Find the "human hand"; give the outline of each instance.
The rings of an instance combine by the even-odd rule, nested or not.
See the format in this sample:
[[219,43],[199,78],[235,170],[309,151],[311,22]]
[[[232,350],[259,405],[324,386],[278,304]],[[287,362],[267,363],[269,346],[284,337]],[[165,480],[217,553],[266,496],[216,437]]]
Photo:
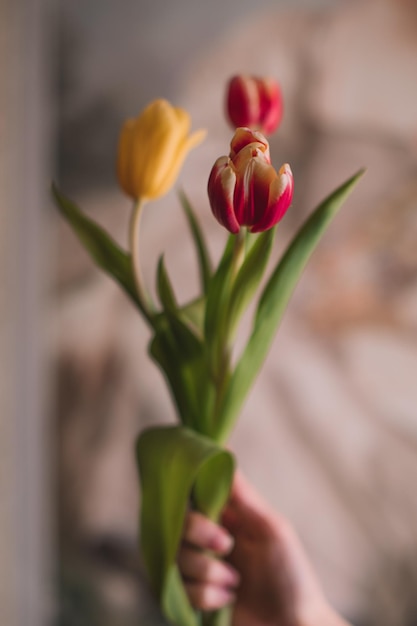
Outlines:
[[[238,471],[235,476],[230,499],[222,516],[221,525],[215,524],[197,512],[190,512],[186,521],[183,540],[178,557],[178,562],[190,600],[195,608],[203,610],[213,610],[234,602],[233,626],[347,626],[345,622],[333,611],[326,601],[311,565],[293,529],[285,519],[273,511]],[[217,557],[228,557],[226,561]]]

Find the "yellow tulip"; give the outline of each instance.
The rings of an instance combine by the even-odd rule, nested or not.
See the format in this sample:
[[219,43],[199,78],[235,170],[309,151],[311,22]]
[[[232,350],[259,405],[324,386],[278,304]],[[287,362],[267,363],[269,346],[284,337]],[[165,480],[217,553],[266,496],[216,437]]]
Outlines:
[[173,107],[167,100],[159,99],[149,104],[136,119],[130,119],[125,122],[122,128],[119,141],[117,165],[117,173],[120,185],[125,192],[135,200],[155,199],[167,193],[174,183],[178,175],[187,153],[202,141],[206,131],[200,130],[189,135],[190,123],[190,116],[184,109]]

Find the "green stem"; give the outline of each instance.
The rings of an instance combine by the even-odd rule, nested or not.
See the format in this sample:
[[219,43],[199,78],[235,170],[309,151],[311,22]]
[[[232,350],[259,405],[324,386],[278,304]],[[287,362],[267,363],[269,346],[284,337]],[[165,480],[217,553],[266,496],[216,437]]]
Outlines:
[[211,435],[217,443],[217,427],[219,423],[219,410],[223,403],[224,395],[226,391],[229,378],[230,360],[231,355],[226,345],[222,355],[222,359],[219,365],[218,374],[216,378],[216,392],[213,410],[213,414],[211,422],[212,426],[212,431]]
[[233,252],[231,278],[233,282],[244,260],[245,254],[245,235],[241,230],[236,234]]
[[[222,330],[219,337],[218,344],[217,371],[215,376],[216,396],[214,406],[212,422],[213,426],[213,436],[217,441],[217,435],[216,428],[219,423],[219,410],[222,405],[224,395],[226,391],[230,375],[230,367],[232,352],[232,339],[230,336],[230,319],[229,310],[227,310],[224,320]],[[234,244],[233,254],[231,264],[231,270],[230,279],[232,284],[236,277],[245,257],[245,236],[241,230],[236,236]],[[229,302],[226,307],[229,309]]]
[[129,240],[132,260],[134,277],[138,299],[143,313],[149,322],[152,322],[155,313],[150,297],[146,291],[142,275],[140,263],[140,251],[139,240],[140,220],[144,204],[143,200],[139,198],[135,203],[130,223],[129,232]]
[[[222,374],[224,374],[228,370],[230,363],[233,337],[231,336],[230,321],[230,298],[227,303],[227,309],[225,317],[221,340],[221,354],[220,361],[222,364],[227,363]],[[244,233],[240,230],[235,239],[231,268],[231,283],[229,291],[229,295],[232,291],[232,285],[244,261],[246,253],[246,247],[245,242],[246,238]]]

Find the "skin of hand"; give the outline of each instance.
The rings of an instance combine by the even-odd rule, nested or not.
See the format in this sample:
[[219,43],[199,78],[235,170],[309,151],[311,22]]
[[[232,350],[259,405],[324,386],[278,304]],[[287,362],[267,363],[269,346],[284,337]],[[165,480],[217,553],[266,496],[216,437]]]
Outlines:
[[197,610],[213,610],[234,602],[233,626],[348,626],[346,622],[336,614],[326,602],[317,579],[297,536],[288,521],[273,511],[238,471],[235,476],[229,501],[223,513],[220,526],[197,512],[190,511],[186,520],[183,539],[178,556],[178,563],[190,601]]

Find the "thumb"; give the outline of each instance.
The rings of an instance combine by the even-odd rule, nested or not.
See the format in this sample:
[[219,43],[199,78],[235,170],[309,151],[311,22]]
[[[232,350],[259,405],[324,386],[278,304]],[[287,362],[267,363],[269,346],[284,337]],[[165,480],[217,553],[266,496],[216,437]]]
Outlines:
[[266,501],[262,498],[251,484],[238,469],[236,471],[234,477],[229,501],[224,510],[222,517],[223,524],[230,530],[234,531],[243,527],[247,528],[250,527],[254,530],[262,526],[263,530],[274,519],[275,514]]

